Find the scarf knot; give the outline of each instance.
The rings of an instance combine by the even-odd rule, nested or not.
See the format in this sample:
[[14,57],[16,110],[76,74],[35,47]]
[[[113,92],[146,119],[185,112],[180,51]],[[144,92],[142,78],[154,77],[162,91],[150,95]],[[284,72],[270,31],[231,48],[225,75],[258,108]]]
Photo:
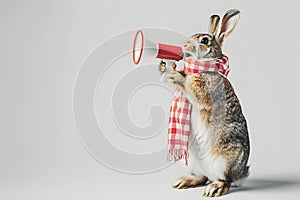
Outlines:
[[[184,158],[187,166],[188,164],[188,140],[190,131],[191,109],[191,105],[188,99],[185,97],[183,92],[177,87],[174,93],[173,98],[172,104],[170,108],[169,124],[168,133],[168,161],[177,161]],[[226,76],[227,76],[230,70],[229,67],[228,57],[224,55],[221,59],[214,61],[209,62],[205,61],[194,60],[190,58],[184,58],[184,71],[187,75],[210,71],[211,72],[218,72]]]

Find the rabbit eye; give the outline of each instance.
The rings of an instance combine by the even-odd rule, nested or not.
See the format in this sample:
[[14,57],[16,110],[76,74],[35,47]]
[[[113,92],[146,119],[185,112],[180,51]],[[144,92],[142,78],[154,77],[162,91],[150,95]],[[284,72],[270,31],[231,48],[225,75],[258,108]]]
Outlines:
[[209,43],[209,39],[206,37],[205,37],[201,39],[200,43],[207,45]]

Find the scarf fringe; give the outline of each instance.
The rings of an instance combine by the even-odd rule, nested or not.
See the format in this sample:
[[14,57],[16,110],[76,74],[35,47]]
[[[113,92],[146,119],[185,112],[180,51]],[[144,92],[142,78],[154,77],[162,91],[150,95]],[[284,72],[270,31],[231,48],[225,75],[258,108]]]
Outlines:
[[184,158],[186,166],[188,166],[188,161],[189,155],[188,150],[178,149],[172,149],[174,150],[169,150],[168,157],[168,161],[175,161],[175,162],[182,159],[183,158]]

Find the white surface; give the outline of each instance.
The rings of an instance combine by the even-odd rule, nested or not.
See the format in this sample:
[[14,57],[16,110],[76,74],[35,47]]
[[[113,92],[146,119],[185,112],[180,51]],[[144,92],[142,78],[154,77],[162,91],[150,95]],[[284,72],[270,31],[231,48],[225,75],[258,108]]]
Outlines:
[[181,191],[172,190],[170,186],[176,178],[183,175],[183,170],[177,165],[158,172],[144,175],[123,174],[109,169],[101,165],[86,152],[77,137],[73,122],[72,101],[72,94],[74,82],[83,60],[95,46],[113,35],[129,29],[137,29],[141,27],[158,27],[175,29],[188,35],[197,32],[207,30],[208,18],[213,13],[223,13],[230,8],[239,8],[242,13],[238,28],[225,43],[225,53],[230,56],[232,69],[230,78],[242,103],[248,122],[251,138],[251,177],[248,185],[221,198],[224,199],[299,199],[300,191],[300,172],[298,148],[300,142],[299,123],[299,64],[297,60],[300,52],[298,36],[300,32],[298,24],[299,12],[297,1],[223,1],[199,1],[181,2],[150,1],[141,3],[140,1],[39,1],[35,0],[23,1],[0,1],[1,28],[0,63],[1,110],[0,143],[0,199],[10,200],[61,199],[174,199],[198,199],[202,197],[203,187]]

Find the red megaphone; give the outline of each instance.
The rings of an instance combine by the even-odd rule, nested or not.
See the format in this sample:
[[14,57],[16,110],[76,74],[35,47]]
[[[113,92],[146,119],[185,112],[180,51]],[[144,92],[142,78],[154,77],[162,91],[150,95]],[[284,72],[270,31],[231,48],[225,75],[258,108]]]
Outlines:
[[137,64],[139,63],[143,54],[148,56],[157,57],[155,58],[174,60],[178,61],[182,59],[183,59],[183,54],[182,47],[178,46],[169,45],[167,44],[155,43],[149,40],[145,39],[144,35],[142,31],[143,30],[138,30],[135,35],[133,45],[133,49],[132,53],[133,57],[133,61],[136,65]]

